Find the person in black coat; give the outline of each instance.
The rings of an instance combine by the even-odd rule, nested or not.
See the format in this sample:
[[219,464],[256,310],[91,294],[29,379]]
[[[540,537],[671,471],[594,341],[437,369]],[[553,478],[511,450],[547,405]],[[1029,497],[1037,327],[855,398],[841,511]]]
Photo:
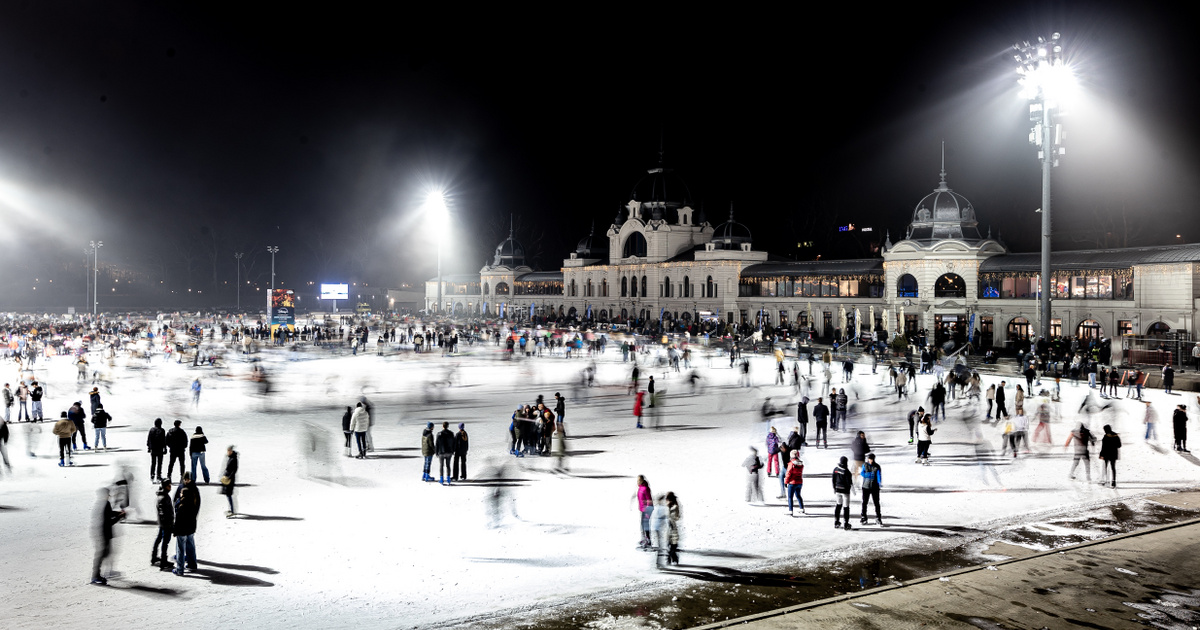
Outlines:
[[853,483],[848,466],[848,459],[843,455],[831,475],[833,489],[835,493],[836,502],[834,511],[835,521],[835,528],[842,527],[844,518],[844,528],[848,530],[852,528],[850,521],[850,494]]
[[458,425],[458,431],[455,435],[455,443],[453,459],[453,472],[452,479],[456,481],[461,479],[465,481],[467,478],[467,455],[469,444],[464,422]]
[[222,486],[220,492],[227,497],[229,508],[226,514],[227,518],[234,516],[236,511],[233,498],[239,462],[238,454],[235,450],[232,444],[227,449],[224,470],[220,479]]
[[827,424],[829,416],[829,409],[823,402],[823,398],[819,397],[817,403],[812,412],[813,417],[816,421],[816,435],[815,442],[818,449],[824,442],[824,447],[828,449],[827,436]]
[[114,510],[109,499],[109,488],[101,488],[98,492],[98,501],[96,511],[96,551],[94,557],[91,583],[99,585],[107,584],[107,580],[101,575],[102,564],[111,554],[112,549],[113,527],[116,523],[123,519],[126,514],[122,511]]
[[184,473],[183,480],[174,503],[175,515],[173,530],[176,540],[176,568],[172,571],[176,575],[182,576],[186,568],[193,572],[197,570],[197,563],[194,536],[197,527],[198,515],[201,504],[201,496],[196,485],[188,473]]
[[185,453],[189,443],[189,439],[186,431],[181,428],[181,420],[176,420],[172,429],[166,432],[166,446],[169,451],[168,473],[167,480],[172,477],[175,460],[179,461],[181,476],[181,483],[186,473],[185,466]]
[[1116,463],[1119,458],[1119,450],[1121,446],[1121,441],[1118,434],[1113,432],[1110,425],[1104,425],[1104,435],[1101,442],[1101,449],[1099,454],[1099,458],[1104,461],[1101,485],[1108,483],[1107,478],[1111,469],[1111,487],[1116,488]]
[[1191,452],[1186,448],[1187,436],[1187,420],[1186,405],[1180,404],[1173,413],[1173,428],[1174,450],[1182,452]]
[[151,457],[150,473],[151,481],[163,481],[161,473],[163,457],[166,452],[166,432],[162,427],[162,422],[161,418],[156,418],[153,426],[149,432],[146,445]]
[[159,565],[161,570],[169,569],[170,563],[167,555],[174,525],[175,516],[174,507],[170,496],[171,484],[170,479],[161,481],[160,488],[157,494],[157,521],[159,528],[157,537],[152,547],[151,565]]
[[347,406],[344,414],[342,417],[342,428],[345,438],[346,457],[352,456],[352,437],[354,433],[351,429],[351,420],[353,413],[352,407]]
[[455,449],[455,438],[454,433],[450,431],[448,422],[443,422],[443,429],[439,432],[435,438],[435,453],[439,459],[439,483],[446,484],[450,482],[452,474],[452,459]]
[[808,404],[809,400],[807,396],[803,396],[797,406],[797,420],[799,428],[799,440],[801,444],[806,445],[807,427],[809,420]]

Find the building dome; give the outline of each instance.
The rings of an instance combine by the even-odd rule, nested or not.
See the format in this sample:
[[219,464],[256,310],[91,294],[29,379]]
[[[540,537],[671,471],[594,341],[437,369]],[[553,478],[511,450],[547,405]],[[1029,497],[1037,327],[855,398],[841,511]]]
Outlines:
[[607,238],[602,238],[596,239],[594,231],[594,223],[588,235],[580,240],[575,251],[579,258],[597,258],[606,257],[608,252],[608,243]]
[[510,231],[510,236],[496,246],[492,266],[506,266],[512,268],[525,265],[525,254],[523,246],[515,239]]
[[915,206],[910,224],[908,238],[915,240],[930,240],[951,239],[980,240],[974,208],[967,198],[949,188],[944,167],[940,174],[940,184],[934,191],[922,198]]
[[718,249],[740,249],[742,243],[752,243],[752,236],[748,227],[734,220],[733,211],[731,206],[729,220],[715,227],[711,241]]

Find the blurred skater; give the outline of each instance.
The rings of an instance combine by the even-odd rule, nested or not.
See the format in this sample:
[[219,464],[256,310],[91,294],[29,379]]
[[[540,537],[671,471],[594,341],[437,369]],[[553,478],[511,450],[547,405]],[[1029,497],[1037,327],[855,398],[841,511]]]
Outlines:
[[[102,566],[105,561],[109,561],[112,551],[113,526],[126,516],[123,511],[114,510],[110,502],[108,488],[100,488],[98,492],[98,500],[95,512],[96,536],[95,542],[96,546],[93,563],[91,583],[97,585],[106,585],[108,580],[102,576]],[[109,567],[111,571],[111,560]]]

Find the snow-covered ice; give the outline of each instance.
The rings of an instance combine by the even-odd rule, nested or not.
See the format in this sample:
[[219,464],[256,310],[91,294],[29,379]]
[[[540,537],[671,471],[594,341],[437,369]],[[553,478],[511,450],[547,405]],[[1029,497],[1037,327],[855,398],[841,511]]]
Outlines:
[[[1116,413],[1089,421],[1093,431],[1110,422],[1123,438],[1117,489],[1067,479],[1071,451],[1063,446],[1087,386],[1063,385],[1062,421],[1053,424],[1053,445],[1016,459],[999,457],[1000,428],[984,423],[981,436],[994,453],[1000,485],[977,464],[973,430],[960,419],[970,408],[949,401],[950,418],[933,437],[931,466],[916,465],[905,418],[927,392],[933,376],[917,376],[922,394],[900,405],[863,363],[855,379],[860,396],[848,426],[865,430],[882,466],[884,527],[858,527],[855,503],[854,531],[833,530],[829,474],[853,433],[831,433],[829,450],[805,449],[805,517],[789,518],[776,479],[764,479],[765,506],[748,505],[743,498],[747,445],[763,446],[767,425],[757,411],[766,395],[780,406],[798,398],[790,386],[771,386],[773,358],[752,358],[756,388],[740,388],[727,360],[699,361],[705,392],[691,397],[682,375],[644,367],[665,391],[660,431],[634,429],[631,396],[626,395],[627,365],[611,350],[600,359],[589,403],[581,402],[574,386],[588,359],[547,358],[500,362],[490,347],[465,356],[339,356],[292,361],[297,352],[264,357],[276,394],[263,400],[247,377],[250,365],[235,359],[222,378],[214,370],[170,363],[127,369],[120,361],[102,401],[115,420],[108,432],[111,453],[76,453],[74,468],[58,468],[51,423],[75,400],[85,401],[91,383],[76,383],[75,368],[65,356],[39,362],[35,373],[47,388],[45,425],[11,424],[13,473],[0,477],[0,626],[7,628],[136,627],[170,621],[200,622],[205,628],[250,624],[260,628],[459,625],[479,615],[503,615],[592,596],[683,584],[687,578],[658,574],[651,555],[637,550],[639,519],[633,499],[636,475],[645,474],[655,494],[676,491],[682,510],[682,562],[745,567],[926,539],[929,532],[998,527],[1030,516],[1195,485],[1197,461],[1170,451],[1170,407],[1196,398],[1148,391],[1160,413],[1158,447],[1142,441],[1142,403],[1116,399]],[[204,502],[196,538],[202,572],[180,578],[148,564],[153,537],[153,492],[147,477],[146,434],[155,417],[203,426],[210,440],[208,466],[214,483],[201,487]],[[515,511],[497,528],[488,528],[487,499],[497,486],[479,480],[447,487],[421,482],[420,434],[426,422],[465,422],[472,441],[468,464],[472,479],[485,480],[506,464]],[[551,407],[556,390],[566,394],[570,475],[553,474],[553,458],[514,459],[506,454],[511,411],[542,393]],[[107,588],[89,586],[95,489],[112,481],[122,463],[135,471],[135,514],[117,528],[116,576]],[[364,461],[342,456],[341,414],[364,390],[376,409],[374,458]],[[234,443],[241,455],[237,506],[247,517],[227,520],[218,481],[225,445]],[[189,384],[198,375],[205,386],[198,410],[191,407]],[[784,438],[795,424],[793,415],[772,421]],[[449,366],[459,366],[452,387],[438,388]],[[308,424],[316,427],[322,456],[313,456]],[[38,459],[24,454],[31,436]]]

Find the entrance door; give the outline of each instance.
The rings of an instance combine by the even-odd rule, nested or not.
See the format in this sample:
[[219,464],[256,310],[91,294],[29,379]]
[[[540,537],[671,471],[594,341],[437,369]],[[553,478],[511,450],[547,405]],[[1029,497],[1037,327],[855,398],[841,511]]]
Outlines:
[[964,315],[953,314],[955,315],[935,315],[934,319],[935,329],[935,334],[934,341],[936,345],[940,346],[947,341],[953,341],[956,346],[960,344],[965,340],[967,319]]

